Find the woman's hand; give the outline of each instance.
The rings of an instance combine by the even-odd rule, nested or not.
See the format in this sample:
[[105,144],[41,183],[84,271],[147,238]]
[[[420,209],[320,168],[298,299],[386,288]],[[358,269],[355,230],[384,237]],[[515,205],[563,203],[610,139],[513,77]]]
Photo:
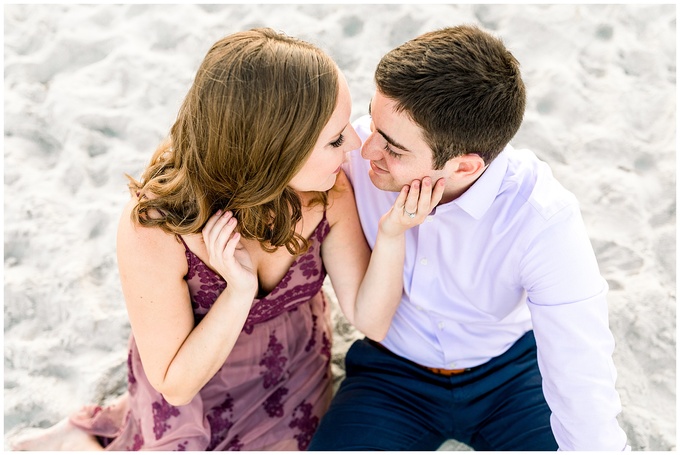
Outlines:
[[231,289],[232,292],[249,293],[254,296],[258,288],[258,279],[249,253],[239,241],[242,236],[236,231],[237,221],[230,211],[225,212],[218,210],[208,221],[202,231],[203,238],[207,249],[210,265],[224,278],[228,285],[227,290]]
[[431,177],[425,177],[421,180],[415,180],[409,185],[404,185],[391,209],[381,217],[379,228],[383,233],[389,237],[400,235],[410,228],[420,224],[424,221],[441,199],[443,195],[445,184],[444,179],[439,179],[433,187]]

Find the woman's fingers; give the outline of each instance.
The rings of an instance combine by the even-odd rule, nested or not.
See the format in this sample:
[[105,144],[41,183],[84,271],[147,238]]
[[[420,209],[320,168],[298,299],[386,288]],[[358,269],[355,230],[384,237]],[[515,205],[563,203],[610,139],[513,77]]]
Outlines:
[[219,210],[206,224],[202,232],[205,244],[211,256],[220,255],[223,253],[236,227],[237,223],[231,212],[229,211],[223,213]]
[[222,210],[221,209],[211,216],[204,227],[202,231],[203,238],[205,243],[208,244],[208,238],[210,233],[214,227],[214,226],[220,218],[222,214]]
[[[221,230],[218,234],[215,244],[216,253],[224,255],[228,253],[227,248],[230,241],[233,237],[234,231],[236,227],[237,223],[235,218],[230,217],[225,223]],[[233,256],[233,247],[231,256]]]
[[444,193],[445,185],[445,179],[441,178],[435,183],[432,191],[432,195],[430,199],[430,204],[428,214],[438,205],[442,198]]
[[418,210],[418,202],[421,196],[420,191],[421,182],[419,180],[415,180],[411,182],[404,206],[404,214],[410,218],[414,218],[417,214]]
[[236,231],[238,222],[231,212],[227,211],[222,213],[218,212],[206,222],[206,225],[202,231],[203,238],[207,249],[209,263],[229,284],[230,288],[236,292],[256,293],[258,283],[257,274],[254,270],[252,261],[247,250],[241,243],[241,234]]
[[401,208],[405,206],[406,200],[410,190],[410,186],[408,185],[404,185],[401,190],[393,206],[393,207],[397,208]]
[[226,212],[216,224],[211,234],[212,238],[212,243],[215,253],[222,253],[236,226],[236,219],[232,216],[230,212]]
[[445,185],[445,180],[442,178],[437,181],[433,187],[431,177],[425,177],[422,181],[422,187],[418,202],[418,214],[424,216],[428,216],[441,200],[443,196]]
[[421,181],[417,180],[413,181],[410,186],[405,186],[408,192],[403,199],[404,203],[403,207],[404,215],[411,219],[416,219],[416,221],[421,221],[428,216],[441,200],[443,196],[445,185],[445,179],[439,179],[433,186],[431,177],[424,177]]
[[406,230],[422,223],[441,200],[443,196],[446,181],[442,178],[433,184],[431,177],[424,177],[422,180],[418,179],[412,181],[410,185],[404,185],[390,210],[382,217],[379,225],[381,232],[388,236],[399,235],[403,234]]
[[432,183],[430,177],[423,177],[421,184],[421,190],[419,193],[419,197],[417,201],[417,215],[422,216],[427,216],[431,211],[430,207],[430,203],[432,190]]

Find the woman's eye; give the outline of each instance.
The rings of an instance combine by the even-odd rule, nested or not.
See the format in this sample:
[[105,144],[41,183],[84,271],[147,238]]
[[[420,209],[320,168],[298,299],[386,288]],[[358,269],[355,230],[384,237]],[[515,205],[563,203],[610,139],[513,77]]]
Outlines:
[[344,142],[344,139],[345,141],[344,135],[341,134],[337,140],[333,142],[330,143],[331,146],[337,148],[341,146]]

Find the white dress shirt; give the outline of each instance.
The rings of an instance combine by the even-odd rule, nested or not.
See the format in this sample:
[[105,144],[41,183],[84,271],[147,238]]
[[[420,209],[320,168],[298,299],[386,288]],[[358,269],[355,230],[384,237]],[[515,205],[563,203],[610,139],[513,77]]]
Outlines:
[[[552,411],[551,426],[561,450],[627,450],[626,436],[615,418],[622,408],[615,387],[616,373],[612,358],[614,340],[608,326],[607,283],[601,276],[575,197],[556,181],[547,165],[528,150],[516,150],[509,145],[490,165],[474,185],[454,201],[438,206],[423,224],[407,231],[403,297],[383,344],[394,353],[425,366],[450,369],[478,366],[503,353],[527,331],[534,329],[545,397]],[[357,150],[351,153],[345,171],[352,182],[363,229],[371,248],[375,243],[379,219],[394,203],[397,193],[378,190],[368,176],[369,164]],[[363,141],[369,135],[370,116],[355,121],[355,128]]]

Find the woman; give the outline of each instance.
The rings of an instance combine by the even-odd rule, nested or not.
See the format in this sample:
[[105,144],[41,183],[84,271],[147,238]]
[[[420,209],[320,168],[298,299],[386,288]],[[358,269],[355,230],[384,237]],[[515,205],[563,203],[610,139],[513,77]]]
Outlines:
[[351,104],[347,83],[332,60],[313,45],[263,28],[229,35],[212,46],[199,69],[167,141],[159,147],[139,181],[129,178],[132,196],[120,219],[117,248],[120,276],[132,330],[129,347],[127,393],[108,407],[89,406],[41,435],[14,445],[19,449],[198,450],[226,450],[305,449],[331,397],[329,309],[321,288],[328,271],[341,307],[350,322],[375,339],[383,338],[400,297],[405,230],[423,220],[440,198],[442,187],[426,180],[404,187],[391,211],[385,215],[372,257],[360,229],[351,188],[340,168],[346,153],[362,144],[349,123]]

